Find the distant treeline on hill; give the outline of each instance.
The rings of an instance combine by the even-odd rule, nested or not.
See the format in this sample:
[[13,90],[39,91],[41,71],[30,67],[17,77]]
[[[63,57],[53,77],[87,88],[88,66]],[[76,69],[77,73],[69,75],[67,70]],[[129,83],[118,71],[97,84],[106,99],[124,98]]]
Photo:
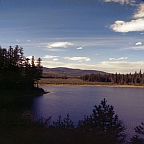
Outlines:
[[117,74],[118,73],[114,74],[96,74],[84,75],[79,78],[85,81],[98,82],[103,82],[115,84],[125,85],[123,84],[132,85],[144,85],[144,72],[143,75],[140,69],[139,73],[135,72],[134,74],[129,73],[131,74],[119,74],[121,73]]
[[[42,74],[42,71],[41,60],[39,57],[35,63],[35,60],[33,55],[30,63],[30,59],[26,58],[23,54],[23,48],[22,48],[17,45],[13,49],[12,46],[9,46],[9,49],[4,48],[0,47],[0,89],[10,88],[14,88],[18,89],[23,88],[33,88],[35,83],[37,83],[37,82]],[[36,63],[38,64],[35,64]]]

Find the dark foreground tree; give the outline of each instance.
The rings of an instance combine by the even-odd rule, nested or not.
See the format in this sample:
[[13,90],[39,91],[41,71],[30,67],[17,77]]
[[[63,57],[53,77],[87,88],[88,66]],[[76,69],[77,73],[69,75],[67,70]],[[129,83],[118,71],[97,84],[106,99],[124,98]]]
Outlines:
[[[125,129],[122,122],[118,120],[118,116],[114,114],[113,106],[110,106],[106,104],[106,100],[104,99],[99,106],[95,106],[95,108],[93,111],[92,115],[79,122],[78,126],[74,126],[73,122],[70,118],[69,114],[63,119],[59,116],[57,121],[56,121],[51,124],[51,116],[46,119],[40,118],[42,119],[37,120],[33,119],[31,113],[28,111],[24,111],[22,115],[19,118],[19,113],[16,115],[9,115],[8,111],[4,109],[0,114],[0,134],[1,144],[5,144],[9,143],[20,144],[32,143],[37,144],[88,144],[124,144],[126,135],[125,136],[124,129]],[[142,144],[140,143],[132,143],[135,144]]]
[[136,128],[134,129],[136,133],[137,134],[130,139],[130,144],[144,144],[144,123],[141,123],[141,125],[136,127]]
[[11,45],[8,49],[0,47],[0,89],[10,89],[33,88],[35,83],[37,83],[38,79],[41,77],[42,71],[41,60],[42,59],[38,58],[37,63],[37,65],[35,65],[34,55],[32,58],[32,62],[30,64],[29,60],[31,59],[26,58],[23,54],[23,48],[22,48],[17,45],[13,49]]
[[115,115],[114,111],[114,107],[109,105],[107,105],[107,101],[104,99],[99,106],[95,106],[94,105],[95,109],[93,109],[93,113],[89,116],[85,117],[84,120],[80,121],[79,122],[78,126],[81,132],[82,130],[83,132],[84,137],[88,137],[90,140],[91,141],[92,139],[92,142],[103,144],[123,144],[125,141],[126,135],[124,131],[125,131],[125,127],[123,126],[123,122],[119,120],[117,115]]
[[68,130],[74,129],[74,123],[70,118],[69,114],[67,114],[66,119],[65,117],[62,121],[61,114],[59,117],[58,115],[58,120],[55,122],[53,122],[53,127],[60,129],[70,129]]

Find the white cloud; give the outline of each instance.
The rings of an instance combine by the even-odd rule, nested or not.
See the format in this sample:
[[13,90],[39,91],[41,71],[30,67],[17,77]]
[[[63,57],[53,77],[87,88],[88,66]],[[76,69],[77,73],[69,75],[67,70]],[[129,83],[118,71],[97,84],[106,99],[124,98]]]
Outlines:
[[58,58],[54,58],[53,61],[58,61]]
[[135,45],[137,46],[142,45],[142,42],[137,42]]
[[138,9],[137,10],[133,15],[132,17],[135,18],[135,19],[128,22],[127,22],[120,20],[115,21],[115,23],[111,25],[110,26],[111,29],[116,32],[123,32],[123,33],[135,31],[144,31],[144,3],[142,3],[138,5]]
[[46,55],[42,58],[45,58],[50,59],[54,58],[58,58],[59,56]]
[[139,31],[144,31],[144,18],[142,19],[133,20],[129,22],[119,21],[120,20],[116,21],[114,21],[116,22],[109,27],[116,32],[124,32]]
[[121,60],[125,60],[129,57],[122,57],[117,59],[115,58],[109,58],[110,61],[117,61]]
[[143,18],[144,16],[144,4],[142,3],[143,4],[139,4],[137,11],[137,12],[134,13],[133,17],[136,18]]
[[83,62],[84,61],[90,61],[90,58],[86,57],[64,57],[64,59],[75,61]]
[[81,47],[76,48],[79,50],[84,49]]
[[104,2],[117,2],[123,4],[127,3],[125,4],[131,4],[135,3],[135,0],[104,0]]
[[122,58],[118,58],[117,60],[125,60],[129,57],[120,57]]
[[58,47],[63,48],[67,48],[69,46],[75,45],[69,42],[55,42],[50,44],[46,47],[51,48],[60,48]]
[[108,59],[112,61],[113,60],[117,60],[114,58],[110,58]]

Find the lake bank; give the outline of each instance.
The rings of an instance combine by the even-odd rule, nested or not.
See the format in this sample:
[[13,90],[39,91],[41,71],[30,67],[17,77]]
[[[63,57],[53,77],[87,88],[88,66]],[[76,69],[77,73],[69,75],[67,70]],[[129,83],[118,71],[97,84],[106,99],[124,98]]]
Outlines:
[[142,85],[125,85],[127,84],[122,85],[109,83],[99,82],[91,82],[80,80],[82,79],[74,78],[63,79],[57,78],[41,78],[39,81],[39,86],[100,86],[113,87],[117,87],[132,88],[144,88],[144,86]]
[[[98,84],[82,84],[84,85],[80,84],[39,84],[39,86],[93,86],[100,87],[98,86],[109,87],[115,87],[128,88],[144,88],[144,86],[140,86],[130,85],[112,85],[100,84],[102,85]],[[48,92],[47,91],[47,93],[48,93]]]
[[0,97],[0,108],[3,108],[1,109],[6,108],[6,109],[9,108],[14,108],[21,105],[21,106],[29,101],[34,98],[42,95],[46,93],[46,91],[44,89],[40,88],[34,88],[30,89],[5,89],[1,90]]

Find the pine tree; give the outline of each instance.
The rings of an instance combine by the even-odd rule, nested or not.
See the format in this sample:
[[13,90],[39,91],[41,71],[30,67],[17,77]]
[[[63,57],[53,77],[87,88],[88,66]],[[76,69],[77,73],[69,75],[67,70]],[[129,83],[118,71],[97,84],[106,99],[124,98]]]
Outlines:
[[134,129],[136,133],[137,134],[130,139],[130,144],[143,144],[144,142],[144,123],[141,123],[141,125],[136,127],[135,129],[134,127]]
[[107,101],[104,99],[100,104],[99,106],[94,106],[95,108],[93,111],[92,115],[85,117],[85,119],[81,121],[79,121],[79,128],[83,130],[84,134],[85,135],[89,135],[89,137],[95,137],[95,141],[98,142],[104,143],[117,144],[121,144],[125,141],[126,135],[124,132],[125,128],[123,125],[122,121],[119,120],[117,115],[115,115],[114,111],[114,107],[109,105],[107,105]]
[[37,66],[35,66],[35,61],[33,56],[31,64],[29,61],[30,59],[24,57],[23,52],[23,48],[19,48],[17,44],[15,48],[11,48],[13,47],[11,45],[8,50],[5,48],[0,47],[0,89],[9,88],[17,88],[15,89],[24,88],[33,88],[34,86],[35,81],[38,81],[42,74],[42,70],[41,61],[42,61],[39,57]]

